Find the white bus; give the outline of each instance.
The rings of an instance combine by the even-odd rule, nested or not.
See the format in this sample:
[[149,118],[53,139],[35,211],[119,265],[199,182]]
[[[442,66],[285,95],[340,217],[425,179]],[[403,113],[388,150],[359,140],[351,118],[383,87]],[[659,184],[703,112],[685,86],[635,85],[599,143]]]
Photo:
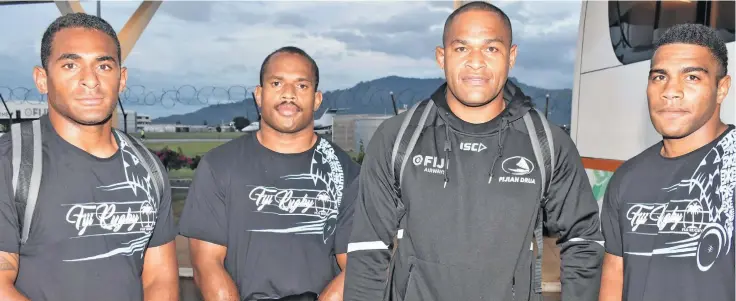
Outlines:
[[[575,69],[571,117],[571,136],[582,156],[596,197],[600,204],[603,193],[613,171],[623,162],[660,140],[661,136],[653,129],[648,113],[646,91],[648,73],[653,52],[653,42],[667,29],[675,24],[688,23],[700,23],[714,28],[727,44],[729,54],[728,73],[733,78],[736,67],[734,43],[735,37],[734,1],[681,1],[586,1],[582,3],[581,10]],[[722,106],[722,118],[728,123],[736,123],[736,82],[732,82],[728,96]]]

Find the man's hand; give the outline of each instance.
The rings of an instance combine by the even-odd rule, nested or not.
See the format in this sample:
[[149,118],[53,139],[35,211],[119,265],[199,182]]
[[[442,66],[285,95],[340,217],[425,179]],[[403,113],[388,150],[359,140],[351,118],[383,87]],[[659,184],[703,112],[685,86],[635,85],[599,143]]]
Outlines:
[[189,238],[190,253],[193,267],[194,281],[199,288],[205,300],[212,301],[236,301],[240,300],[238,291],[232,279],[224,267],[224,260],[227,251],[227,247],[220,245],[196,239]]
[[322,292],[319,296],[319,301],[343,301],[343,296],[344,284],[346,264],[347,260],[347,254],[337,254],[336,256],[338,264],[341,268],[341,272],[324,288]]
[[18,292],[14,285],[17,276],[19,263],[19,255],[14,253],[0,252],[0,300],[15,301],[28,301],[30,300]]
[[178,263],[177,263],[175,242],[172,241],[163,245],[147,249],[144,258],[142,280],[144,291],[144,300],[154,300],[158,301],[163,300],[178,300],[179,286]]
[[604,257],[599,301],[621,301],[623,292],[623,258],[609,253],[606,253]]

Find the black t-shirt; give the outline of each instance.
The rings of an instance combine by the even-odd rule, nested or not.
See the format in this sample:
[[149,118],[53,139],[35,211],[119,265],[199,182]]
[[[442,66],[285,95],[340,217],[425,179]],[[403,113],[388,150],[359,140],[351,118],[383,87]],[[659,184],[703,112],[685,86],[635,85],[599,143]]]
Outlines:
[[731,124],[725,133],[712,142],[688,154],[675,158],[664,158],[660,153],[662,142],[658,143],[622,165],[616,172],[608,185],[601,214],[602,228],[607,252],[624,258],[624,278],[623,299],[630,301],[658,301],[733,300],[734,292],[734,188],[736,184],[736,132]]
[[353,204],[357,190],[357,177],[360,167],[345,152],[321,137],[310,150],[297,154],[283,154],[272,151],[261,145],[255,135],[248,135],[233,140],[207,153],[198,165],[179,224],[181,235],[226,246],[225,267],[238,288],[241,300],[274,299],[308,292],[319,293],[340,271],[334,255],[346,252],[352,222]]
[[41,184],[28,241],[21,248],[18,214],[13,198],[12,185],[12,144],[9,132],[0,139],[0,183],[4,188],[0,194],[0,251],[21,254],[16,288],[32,300],[143,300],[143,291],[141,279],[144,250],[173,241],[177,233],[171,212],[169,187],[167,182],[160,205],[155,200],[155,190],[146,170],[132,151],[132,145],[125,145],[118,140],[119,150],[110,158],[97,158],[74,146],[61,138],[50,124],[48,117],[41,117],[43,141],[43,166]]

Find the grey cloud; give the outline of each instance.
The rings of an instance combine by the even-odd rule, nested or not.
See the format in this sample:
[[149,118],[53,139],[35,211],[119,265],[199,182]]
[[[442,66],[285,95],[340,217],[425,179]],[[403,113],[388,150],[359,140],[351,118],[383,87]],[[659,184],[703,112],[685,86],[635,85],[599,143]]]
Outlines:
[[232,64],[224,67],[220,69],[220,73],[227,74],[246,74],[251,71],[250,69],[243,64]]
[[412,10],[405,14],[393,16],[387,22],[374,22],[366,24],[362,24],[357,27],[362,31],[381,34],[386,33],[420,33],[429,31],[430,26],[437,24],[443,24],[447,16],[446,12],[436,11],[432,11],[425,8]]
[[[517,66],[522,67],[527,75],[535,70],[542,71],[559,70],[565,74],[572,71],[574,61],[568,58],[568,54],[576,49],[577,27],[567,28],[546,34],[538,34],[530,33],[525,26],[538,26],[542,24],[553,24],[578,13],[573,5],[565,3],[551,3],[501,2],[500,6],[510,17],[514,30],[514,41],[518,46]],[[347,44],[348,49],[381,52],[388,54],[416,58],[434,58],[434,48],[441,44],[442,29],[432,31],[429,26],[443,24],[446,17],[446,12],[434,11],[425,8],[410,11],[404,14],[395,16],[386,22],[355,24],[344,30],[334,30],[322,34]],[[539,4],[550,5],[550,15],[537,11]],[[446,3],[428,2],[432,5],[444,7]]]
[[577,34],[571,34],[569,35],[558,35],[535,38],[520,38],[515,42],[518,46],[517,51],[517,65],[527,68],[540,69],[566,69],[572,71],[574,61],[567,58],[568,53],[575,50]]
[[366,50],[385,53],[390,55],[405,56],[413,58],[434,58],[434,48],[441,43],[441,31],[431,30],[431,26],[443,23],[446,16],[445,12],[431,10],[423,6],[418,6],[417,9],[412,9],[403,14],[393,16],[386,21],[380,22],[360,20],[344,26],[337,30],[331,30],[322,34],[327,37],[333,38],[346,44],[349,49],[356,50]]
[[412,58],[430,58],[434,56],[434,49],[441,41],[441,34],[429,32],[421,33],[399,33],[390,35],[369,33],[370,34],[358,34],[353,32],[339,31],[334,31],[323,35],[333,38],[346,44],[349,49],[357,50],[381,52],[392,55],[401,56],[406,56]]
[[214,2],[206,1],[164,1],[160,8],[161,11],[171,16],[185,21],[204,22],[208,22],[212,20],[212,13]]
[[309,24],[310,20],[299,14],[293,13],[281,13],[276,17],[275,24],[282,25],[288,25],[298,27],[303,27]]
[[228,36],[218,36],[213,40],[216,42],[231,43],[236,41],[237,40],[233,38]]

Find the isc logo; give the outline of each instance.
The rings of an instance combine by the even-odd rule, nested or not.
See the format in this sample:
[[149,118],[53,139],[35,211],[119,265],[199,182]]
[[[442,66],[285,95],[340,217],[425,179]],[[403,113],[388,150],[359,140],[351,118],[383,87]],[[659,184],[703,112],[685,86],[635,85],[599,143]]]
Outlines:
[[480,152],[488,148],[484,144],[475,142],[477,143],[462,142],[464,143],[460,143],[460,149],[466,151]]

